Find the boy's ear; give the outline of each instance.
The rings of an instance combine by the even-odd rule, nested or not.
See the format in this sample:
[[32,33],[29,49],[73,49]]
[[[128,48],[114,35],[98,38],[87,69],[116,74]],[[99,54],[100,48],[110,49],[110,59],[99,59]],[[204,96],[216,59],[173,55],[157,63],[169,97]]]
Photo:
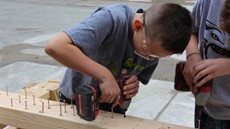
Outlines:
[[135,19],[137,20],[134,20],[133,25],[133,29],[134,31],[138,31],[138,30],[142,29],[143,25],[142,21],[139,20],[139,19]]

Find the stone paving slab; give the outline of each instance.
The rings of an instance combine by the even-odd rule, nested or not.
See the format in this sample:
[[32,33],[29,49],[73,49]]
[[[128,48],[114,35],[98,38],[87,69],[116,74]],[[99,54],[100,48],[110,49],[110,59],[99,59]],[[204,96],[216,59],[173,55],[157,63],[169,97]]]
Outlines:
[[17,93],[20,90],[26,85],[32,82],[39,82],[49,80],[56,79],[60,80],[63,76],[63,75],[65,68],[56,66],[40,64],[27,62],[16,62],[18,63],[13,63],[4,67],[0,68],[0,89],[1,91],[5,91],[6,84],[8,87],[9,92]]
[[148,119],[155,119],[164,108],[173,96],[174,94],[169,92],[171,91],[171,90],[167,84],[167,82],[162,82],[159,85],[160,81],[156,81],[152,80],[151,81],[148,85],[145,86],[141,85],[139,91],[138,95],[134,98],[132,103],[127,113],[130,115],[141,117]]
[[129,109],[127,112],[128,115],[149,119],[166,122],[184,126],[193,127],[193,122],[194,116],[193,118],[194,104],[194,99],[191,93],[189,92],[178,92],[174,90],[174,82],[155,80],[151,79],[148,85],[140,85],[139,92],[133,99]]
[[44,48],[40,48],[36,49],[24,49],[19,52],[27,54],[32,54],[41,56],[45,56],[47,54],[44,52]]
[[166,122],[173,123],[180,125],[185,125],[189,127],[194,127],[193,124],[194,126],[193,120],[194,122],[194,105],[195,101],[193,95],[189,92],[179,92],[175,94],[175,95],[172,99],[168,104],[164,111],[162,113],[157,120]]

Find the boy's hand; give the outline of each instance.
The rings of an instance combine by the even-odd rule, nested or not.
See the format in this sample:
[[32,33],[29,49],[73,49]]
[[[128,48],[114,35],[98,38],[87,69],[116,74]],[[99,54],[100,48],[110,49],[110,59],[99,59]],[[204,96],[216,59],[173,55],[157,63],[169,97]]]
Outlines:
[[101,94],[100,99],[102,102],[111,103],[113,103],[113,107],[119,104],[120,92],[120,90],[119,86],[113,76],[109,77],[108,77],[101,82],[100,85]]
[[230,59],[226,58],[219,58],[215,59],[210,59],[204,60],[194,65],[194,68],[192,74],[194,78],[193,83],[197,85],[197,86],[201,86],[207,82],[208,81],[216,77],[224,75],[230,74]]
[[131,76],[127,81],[126,79],[125,86],[123,88],[124,91],[123,94],[126,95],[126,99],[129,99],[133,97],[138,93],[139,85],[139,81],[137,77],[138,76],[133,75],[135,76]]
[[193,69],[194,65],[201,61],[202,61],[201,56],[198,54],[193,54],[195,55],[191,55],[187,60],[185,64],[185,65],[184,69],[183,74],[187,83],[190,87],[190,91],[193,91],[193,85],[194,87],[193,81],[193,77],[194,79],[193,74]]

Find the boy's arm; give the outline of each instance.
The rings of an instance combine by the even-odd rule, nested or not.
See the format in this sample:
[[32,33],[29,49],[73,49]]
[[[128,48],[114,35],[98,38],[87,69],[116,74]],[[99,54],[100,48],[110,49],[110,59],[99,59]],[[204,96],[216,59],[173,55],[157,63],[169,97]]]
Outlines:
[[[108,103],[112,103],[115,99],[118,99],[120,92],[119,86],[118,85],[115,79],[110,71],[105,67],[94,61],[85,55],[77,46],[73,45],[72,41],[66,33],[62,32],[62,33],[58,35],[58,36],[51,40],[45,48],[45,52],[59,62],[64,65],[74,70],[79,72],[90,76],[98,80],[100,84],[101,96],[100,100]],[[114,101],[114,105],[118,105],[118,101]]]
[[[198,43],[196,34],[192,34],[191,38],[190,39],[189,43],[186,49],[186,63],[184,69],[183,74],[187,83],[190,87],[191,89],[193,85],[193,69],[194,65],[202,60],[201,55],[200,57],[200,52],[198,47]],[[192,89],[191,91],[193,91]]]
[[[201,86],[205,84],[208,81],[216,77],[230,74],[230,59],[228,58],[222,58],[210,59],[202,60],[200,54],[197,54],[199,51],[197,44],[197,40],[196,35],[193,34],[191,37],[189,44],[186,49],[187,59],[183,73],[187,83],[188,83],[190,87],[194,84],[197,86]],[[191,54],[194,53],[196,54]]]

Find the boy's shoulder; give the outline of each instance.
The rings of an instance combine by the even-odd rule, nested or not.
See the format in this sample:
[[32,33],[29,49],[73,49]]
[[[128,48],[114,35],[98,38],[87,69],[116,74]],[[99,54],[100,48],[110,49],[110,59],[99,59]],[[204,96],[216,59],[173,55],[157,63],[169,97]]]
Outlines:
[[108,16],[116,17],[117,19],[117,17],[125,19],[131,17],[129,16],[133,16],[137,9],[133,8],[132,9],[129,5],[117,3],[117,4],[108,5],[106,6],[100,7],[93,13],[102,12]]
[[115,3],[117,4],[113,4],[105,6],[105,8],[113,9],[114,8],[130,8],[128,5],[119,3]]
[[124,4],[119,3],[115,4],[109,5],[102,7],[98,8],[101,9],[109,10],[110,13],[116,12],[123,13],[128,12],[132,12],[133,9],[134,11],[134,9],[130,7],[131,6]]

